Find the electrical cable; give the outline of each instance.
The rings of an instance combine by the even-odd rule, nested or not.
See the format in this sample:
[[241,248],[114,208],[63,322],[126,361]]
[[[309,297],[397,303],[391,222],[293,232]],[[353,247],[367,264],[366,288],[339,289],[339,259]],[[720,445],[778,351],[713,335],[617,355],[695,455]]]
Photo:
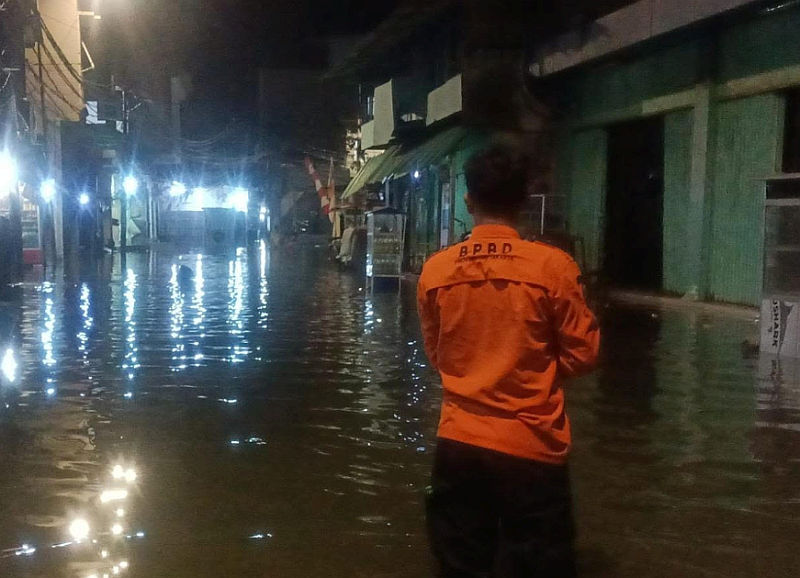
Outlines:
[[[64,66],[68,71],[80,85],[89,85],[97,88],[108,89],[112,88],[112,84],[105,84],[94,82],[84,78],[83,74],[76,69],[66,56],[63,50],[57,42],[42,18],[41,13],[37,13],[40,26],[45,35],[53,47]],[[44,41],[41,46],[46,47]]]
[[[68,98],[55,87],[55,83],[51,75],[45,70],[48,79],[54,86],[50,86],[47,82],[44,82],[44,89],[51,97],[51,101],[55,104],[52,98],[53,95],[58,97],[59,99],[76,113],[80,114],[84,110],[76,106],[68,100]],[[42,85],[42,79],[34,69],[32,64],[26,60],[29,71],[39,84]],[[64,114],[60,106],[57,106],[58,111],[62,117],[67,118],[69,115]]]
[[70,62],[57,42],[42,18],[41,13],[38,13],[38,19],[42,30],[45,34],[55,50],[65,67],[79,83],[83,83],[82,75],[78,72],[76,70]]
[[[44,89],[52,94],[56,96],[76,112],[80,113],[83,109],[77,106],[69,100],[70,99],[59,90],[54,79],[47,69],[43,69],[46,76],[46,80],[50,80],[50,83],[46,82],[44,84]],[[32,64],[26,60],[31,73],[37,81],[41,83],[41,79],[34,69]]]
[[[64,81],[67,87],[83,102],[84,96],[81,91],[76,88],[72,83],[74,82],[64,71],[62,66],[57,65],[53,56],[46,44],[43,43],[41,47],[54,66],[59,75]],[[43,70],[49,74],[44,66]]]

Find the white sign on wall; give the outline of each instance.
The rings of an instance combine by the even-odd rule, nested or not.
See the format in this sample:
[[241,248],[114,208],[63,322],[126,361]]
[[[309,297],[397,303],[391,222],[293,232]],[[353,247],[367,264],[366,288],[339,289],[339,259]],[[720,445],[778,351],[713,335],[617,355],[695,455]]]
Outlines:
[[762,301],[761,316],[761,351],[781,357],[800,358],[800,302],[790,302],[772,299],[766,299]]

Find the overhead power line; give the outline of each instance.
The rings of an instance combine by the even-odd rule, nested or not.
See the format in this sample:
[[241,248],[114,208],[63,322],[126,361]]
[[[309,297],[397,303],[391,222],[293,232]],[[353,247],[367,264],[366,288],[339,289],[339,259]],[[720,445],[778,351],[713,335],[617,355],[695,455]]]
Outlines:
[[[76,113],[80,113],[82,109],[74,105],[64,94],[59,91],[57,87],[45,82],[43,84],[45,90],[51,98],[51,103],[56,104],[52,99],[54,95]],[[40,85],[43,81],[33,66],[29,61],[26,61],[30,73]],[[66,116],[60,106],[61,105],[57,105],[57,109],[62,116]],[[52,77],[45,71],[48,79],[54,84]]]
[[[59,75],[64,80],[64,84],[80,99],[83,100],[84,96],[81,90],[80,90],[73,85],[74,80],[69,77],[64,71],[62,66],[57,65],[51,51],[47,48],[46,43],[42,45],[43,50],[52,63],[55,65],[55,69]],[[48,76],[52,81],[52,77],[47,69],[43,67],[43,69]]]
[[83,82],[82,76],[74,67],[62,50],[42,18],[41,14],[38,14],[41,28],[45,34],[67,70],[79,83]]

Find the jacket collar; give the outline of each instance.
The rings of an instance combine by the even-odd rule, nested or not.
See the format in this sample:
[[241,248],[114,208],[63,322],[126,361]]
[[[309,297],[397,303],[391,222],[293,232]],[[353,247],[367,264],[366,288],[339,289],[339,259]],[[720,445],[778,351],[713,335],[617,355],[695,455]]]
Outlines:
[[490,224],[488,225],[481,225],[474,227],[470,238],[512,238],[519,239],[521,238],[518,232],[513,228],[509,226],[496,224]]

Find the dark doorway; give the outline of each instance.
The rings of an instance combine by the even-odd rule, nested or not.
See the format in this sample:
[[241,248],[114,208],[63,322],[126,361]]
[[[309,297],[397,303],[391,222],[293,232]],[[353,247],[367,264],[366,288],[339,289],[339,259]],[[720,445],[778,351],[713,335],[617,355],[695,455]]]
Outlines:
[[609,281],[617,287],[657,291],[662,288],[663,270],[663,193],[664,129],[662,117],[617,125],[610,129],[608,145],[608,172],[606,208],[605,251],[604,269]]

